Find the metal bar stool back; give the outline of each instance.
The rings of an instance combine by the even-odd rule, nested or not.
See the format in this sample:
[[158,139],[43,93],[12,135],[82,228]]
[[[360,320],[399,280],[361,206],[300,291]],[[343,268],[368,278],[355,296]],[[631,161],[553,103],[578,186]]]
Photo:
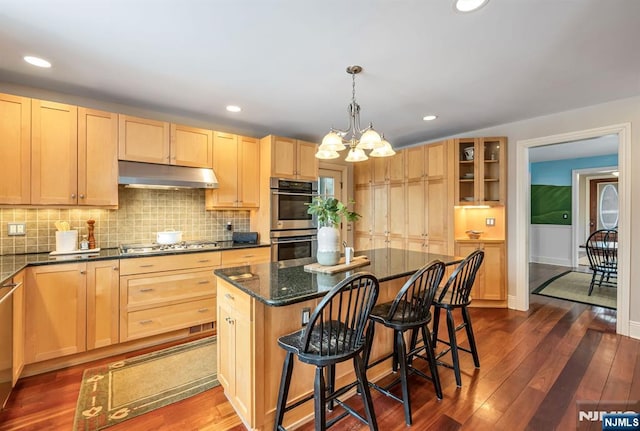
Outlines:
[[[361,354],[367,342],[366,329],[369,315],[378,297],[379,285],[377,278],[373,274],[361,272],[353,275],[340,282],[328,292],[313,312],[306,327],[293,333],[279,337],[278,343],[286,352],[279,391],[274,430],[284,430],[283,425],[284,413],[314,398],[315,430],[324,430],[348,414],[352,414],[367,425],[373,430],[377,430],[377,426],[364,366]],[[286,406],[293,368],[294,354],[301,362],[316,365],[314,393],[290,405]],[[353,359],[356,381],[339,389],[335,390],[335,364]],[[338,398],[355,386],[359,388],[364,403],[366,419]],[[334,402],[346,409],[343,413],[327,422],[325,408],[333,409]],[[326,381],[324,376],[325,367],[327,372]]]
[[[370,363],[371,342],[365,354],[365,365],[370,368],[392,357],[393,371],[400,367],[400,376],[385,387],[370,383],[373,388],[403,404],[405,412],[405,422],[410,426],[412,422],[408,380],[408,374],[414,374],[432,380],[438,400],[442,398],[442,393],[433,349],[431,343],[431,338],[427,324],[431,319],[431,308],[435,293],[443,277],[445,265],[440,261],[434,261],[420,268],[402,287],[392,302],[376,305],[370,315],[371,324],[368,331],[368,338],[373,339],[375,324],[381,324],[394,330],[394,344],[393,353],[389,354]],[[430,369],[430,376],[413,366],[413,360],[418,357],[428,361]],[[402,390],[401,398],[392,393],[390,389],[400,382]],[[404,336],[405,331],[412,331],[410,348],[408,352]],[[419,330],[421,332],[423,343],[420,347],[416,347]],[[424,349],[426,356],[420,354]]]
[[[461,350],[472,354],[475,367],[479,369],[480,363],[470,317],[467,307],[472,299],[470,295],[477,273],[484,259],[484,250],[475,250],[460,263],[448,279],[444,287],[434,302],[433,345],[435,350],[438,341],[447,344],[447,348],[436,355],[439,364],[453,369],[457,386],[461,387],[461,378],[458,351]],[[449,341],[443,340],[438,338],[440,309],[446,310]],[[457,341],[456,332],[465,328],[470,347],[469,349],[460,346]],[[460,309],[464,321],[456,327],[453,313],[454,309]],[[443,356],[451,351],[452,365],[438,360]]]

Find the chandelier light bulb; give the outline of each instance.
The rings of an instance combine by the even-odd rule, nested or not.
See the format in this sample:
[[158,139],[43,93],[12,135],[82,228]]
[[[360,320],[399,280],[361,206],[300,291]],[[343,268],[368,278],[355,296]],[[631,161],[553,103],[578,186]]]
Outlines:
[[359,139],[359,143],[357,147],[364,150],[365,149],[369,150],[370,149],[375,149],[376,145],[380,144],[382,140],[379,134],[378,134],[374,129],[370,128],[365,131]]
[[395,155],[397,153],[393,149],[390,143],[384,139],[384,136],[382,136],[382,140],[380,144],[373,149],[369,155],[369,156],[374,157],[387,157]]
[[351,148],[346,158],[345,157],[345,161],[350,162],[355,162],[364,161],[368,159],[367,155],[366,155],[362,149],[356,148]]
[[346,149],[346,147],[343,142],[342,137],[336,133],[332,131],[325,135],[319,148],[320,150],[339,151]]
[[315,155],[316,158],[326,160],[339,158],[339,156],[340,156],[338,152],[333,150],[328,150],[319,148]]

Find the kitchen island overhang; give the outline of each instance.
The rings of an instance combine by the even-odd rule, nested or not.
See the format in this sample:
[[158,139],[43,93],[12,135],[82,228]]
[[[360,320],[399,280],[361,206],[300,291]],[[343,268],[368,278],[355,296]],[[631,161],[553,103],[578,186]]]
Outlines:
[[[365,271],[373,273],[381,281],[378,302],[391,301],[411,274],[429,262],[439,259],[451,266],[460,262],[464,258],[398,249],[375,249],[355,253],[368,256],[371,264],[331,275],[305,271],[304,264],[316,262],[313,258],[242,266],[214,270],[218,283],[217,306],[218,320],[218,377],[225,390],[225,394],[248,429],[265,430],[272,429],[280,379],[285,353],[277,344],[277,338],[302,328],[302,312],[314,310],[320,299],[337,283],[356,272]],[[301,399],[313,391],[314,367],[296,360],[289,397],[290,403]],[[390,352],[393,345],[393,331],[377,330],[370,358],[374,360]],[[310,420],[313,415],[313,403],[307,403],[287,413],[284,425],[288,427]],[[375,381],[390,373],[391,367],[389,359],[367,371],[368,379]],[[341,385],[354,380],[352,367],[341,363],[336,370],[336,384]]]

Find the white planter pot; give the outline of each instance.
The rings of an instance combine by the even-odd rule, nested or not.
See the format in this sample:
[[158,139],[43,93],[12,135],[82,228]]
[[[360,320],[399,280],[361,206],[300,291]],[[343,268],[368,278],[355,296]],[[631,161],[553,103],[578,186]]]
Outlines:
[[317,237],[318,241],[317,260],[320,265],[336,265],[339,261],[341,252],[340,243],[340,231],[335,227],[330,227],[324,226],[319,229]]

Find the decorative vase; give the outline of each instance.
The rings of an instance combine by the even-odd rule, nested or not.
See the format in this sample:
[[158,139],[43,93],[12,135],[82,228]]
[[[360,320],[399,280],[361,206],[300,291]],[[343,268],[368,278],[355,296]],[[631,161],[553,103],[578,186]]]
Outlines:
[[317,237],[318,241],[317,257],[317,262],[321,265],[325,265],[329,266],[338,264],[339,262],[341,252],[340,245],[340,231],[336,227],[330,226],[324,226],[319,229]]

